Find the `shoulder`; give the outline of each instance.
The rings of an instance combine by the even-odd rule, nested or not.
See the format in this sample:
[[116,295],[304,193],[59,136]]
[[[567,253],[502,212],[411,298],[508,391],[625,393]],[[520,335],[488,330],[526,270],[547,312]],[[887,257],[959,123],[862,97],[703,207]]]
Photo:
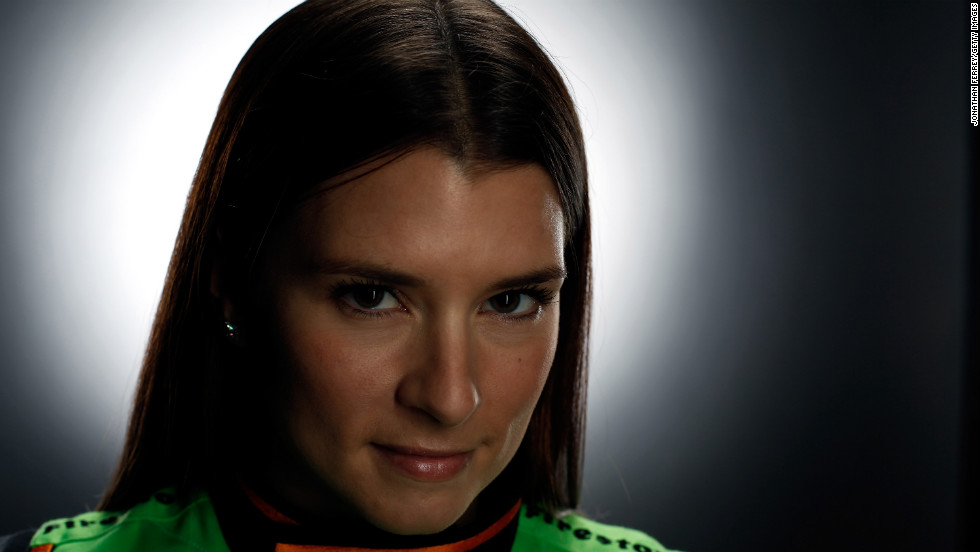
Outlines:
[[4,536],[0,536],[0,552],[26,552],[29,548],[29,543],[34,532],[33,528]]
[[198,493],[181,500],[171,491],[165,490],[156,493],[148,500],[124,512],[90,512],[73,517],[53,520],[42,525],[34,534],[30,541],[31,549],[43,552],[68,552],[130,550],[162,551],[169,550],[227,550],[209,499],[205,493]]
[[603,524],[573,513],[558,517],[534,507],[524,506],[521,510],[518,531],[513,552],[670,552],[653,538],[640,531],[627,528]]

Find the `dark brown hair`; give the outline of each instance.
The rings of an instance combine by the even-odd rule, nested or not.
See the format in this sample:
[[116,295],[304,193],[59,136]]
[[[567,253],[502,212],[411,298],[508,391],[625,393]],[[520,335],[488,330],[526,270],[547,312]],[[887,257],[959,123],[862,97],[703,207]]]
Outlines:
[[234,466],[233,443],[250,435],[236,428],[246,425],[248,401],[263,397],[261,366],[250,365],[222,336],[222,309],[210,292],[211,271],[217,262],[244,289],[264,238],[290,206],[319,183],[386,156],[424,145],[439,147],[465,167],[493,169],[531,163],[541,164],[555,182],[565,218],[567,279],[562,290],[558,348],[553,366],[517,458],[528,479],[523,498],[551,509],[575,508],[578,502],[582,461],[590,275],[590,227],[584,142],[574,106],[559,72],[533,38],[503,11],[489,0],[310,0],[283,15],[258,38],[241,61],[224,93],[191,189],[140,376],[121,461],[99,509],[128,509],[161,487],[207,488],[212,478]]

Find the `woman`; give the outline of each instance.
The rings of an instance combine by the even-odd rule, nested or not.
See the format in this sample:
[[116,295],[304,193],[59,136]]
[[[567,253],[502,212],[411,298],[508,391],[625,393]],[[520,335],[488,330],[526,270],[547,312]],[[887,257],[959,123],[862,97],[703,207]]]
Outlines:
[[223,97],[193,184],[144,363],[122,459],[98,511],[44,524],[29,540],[34,550],[210,549],[313,550],[321,547],[450,550],[625,549],[646,552],[663,548],[647,535],[561,514],[577,506],[580,480],[591,242],[583,136],[568,91],[550,60],[522,28],[489,0],[311,0],[289,11],[258,38],[240,63]]

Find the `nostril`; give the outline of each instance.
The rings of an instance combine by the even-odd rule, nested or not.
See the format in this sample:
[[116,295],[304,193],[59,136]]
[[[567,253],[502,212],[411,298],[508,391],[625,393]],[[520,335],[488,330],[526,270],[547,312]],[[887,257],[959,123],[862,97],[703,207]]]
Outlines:
[[438,404],[436,409],[430,412],[441,424],[445,426],[454,427],[462,424],[476,411],[481,401],[476,388],[472,384],[452,391],[456,396],[444,398],[446,399]]
[[453,427],[463,424],[480,406],[482,399],[474,377],[469,366],[465,363],[430,362],[405,375],[396,390],[396,399],[402,405],[422,412],[440,425],[447,427]]
[[400,404],[418,411],[442,426],[449,427],[456,427],[466,422],[479,407],[482,401],[476,386],[471,382],[458,382],[454,383],[444,378],[434,381],[421,378],[415,378],[404,381],[397,391],[397,399]]

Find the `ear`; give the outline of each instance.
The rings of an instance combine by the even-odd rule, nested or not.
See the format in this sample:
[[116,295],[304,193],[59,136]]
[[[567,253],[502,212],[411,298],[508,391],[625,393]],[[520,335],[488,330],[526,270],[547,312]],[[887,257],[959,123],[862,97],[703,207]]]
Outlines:
[[230,278],[227,261],[224,252],[222,233],[219,229],[216,233],[218,247],[211,264],[210,283],[210,293],[219,304],[225,322],[238,322],[238,311],[235,307],[232,290],[233,286]]

